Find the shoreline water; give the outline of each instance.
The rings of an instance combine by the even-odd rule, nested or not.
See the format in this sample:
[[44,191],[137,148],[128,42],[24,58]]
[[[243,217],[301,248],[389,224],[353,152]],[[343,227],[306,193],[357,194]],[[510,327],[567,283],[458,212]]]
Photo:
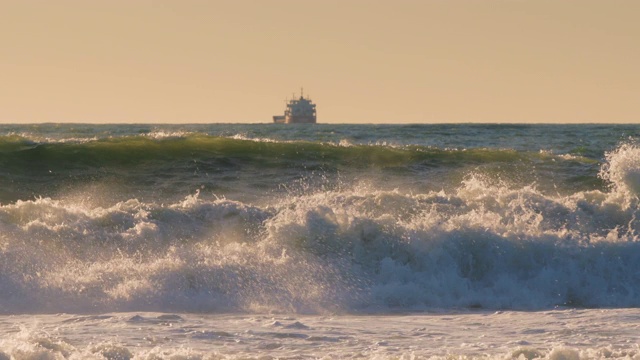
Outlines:
[[567,309],[531,312],[500,311],[496,312],[465,311],[395,315],[314,315],[233,314],[219,315],[162,313],[113,313],[98,315],[80,315],[14,316],[1,318],[0,356],[20,358],[123,359],[340,359],[356,358],[377,359],[457,359],[481,358],[486,359],[633,359],[640,356],[637,337],[639,311],[635,309]]

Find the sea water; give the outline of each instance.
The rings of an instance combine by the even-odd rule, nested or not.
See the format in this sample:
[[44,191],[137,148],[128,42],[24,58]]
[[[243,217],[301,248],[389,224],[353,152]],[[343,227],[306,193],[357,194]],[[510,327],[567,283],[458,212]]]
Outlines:
[[640,359],[640,226],[637,219],[640,188],[640,125],[277,125],[273,124],[147,125],[42,124],[38,125],[0,125],[0,359],[401,359],[450,358]]

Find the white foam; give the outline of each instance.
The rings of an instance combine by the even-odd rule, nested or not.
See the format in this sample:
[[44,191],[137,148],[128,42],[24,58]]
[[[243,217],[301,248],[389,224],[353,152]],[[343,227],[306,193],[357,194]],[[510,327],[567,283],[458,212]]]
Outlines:
[[271,357],[278,358],[332,359],[351,358],[356,354],[363,359],[535,359],[640,359],[636,336],[638,310],[633,309],[609,310],[571,310],[536,312],[442,312],[356,316],[344,315],[291,317],[269,314],[254,315],[251,319],[241,314],[214,315],[206,314],[111,313],[98,316],[86,316],[69,314],[4,317],[0,329],[6,333],[0,340],[0,359],[194,359],[239,359]]
[[628,196],[632,196],[636,198],[640,193],[640,147],[634,143],[624,143],[615,150],[606,153],[606,158],[607,162],[603,165],[600,175],[602,178],[610,182],[614,190],[621,192]]
[[159,130],[155,130],[148,133],[143,134],[142,136],[150,138],[156,140],[168,139],[173,138],[183,138],[192,135],[197,134],[189,131],[169,131]]

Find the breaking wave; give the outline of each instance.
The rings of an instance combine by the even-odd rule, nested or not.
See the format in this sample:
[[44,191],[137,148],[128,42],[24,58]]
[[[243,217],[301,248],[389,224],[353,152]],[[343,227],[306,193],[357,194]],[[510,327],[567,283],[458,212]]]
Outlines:
[[[440,308],[543,309],[560,306],[581,307],[640,307],[640,244],[637,218],[640,189],[640,147],[625,143],[607,154],[599,175],[609,188],[552,195],[537,189],[535,185],[517,186],[472,171],[457,185],[446,189],[421,193],[380,189],[360,182],[325,191],[319,189],[279,196],[260,206],[224,198],[204,199],[197,191],[177,202],[145,201],[134,198],[106,205],[69,197],[19,200],[0,206],[0,312],[198,311],[219,312],[279,311],[305,313],[410,310]],[[230,156],[255,158],[264,152],[292,157],[305,148],[306,157],[367,157],[378,163],[392,159],[437,158],[446,151],[425,149],[356,149],[308,143],[269,143],[223,138],[190,136],[155,140],[140,137],[76,144],[30,144],[22,139],[4,140],[2,149],[26,160],[32,151],[61,165],[71,157],[75,165],[91,153],[90,161],[134,161],[147,158],[186,156],[194,151],[226,152]],[[465,162],[487,158],[508,159],[540,155],[491,150],[457,151]]]

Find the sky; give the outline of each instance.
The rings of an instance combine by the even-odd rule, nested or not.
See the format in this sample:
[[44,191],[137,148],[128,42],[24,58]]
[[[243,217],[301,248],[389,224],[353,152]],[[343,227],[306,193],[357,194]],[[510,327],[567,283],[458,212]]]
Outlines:
[[0,0],[0,123],[80,122],[91,123],[266,123],[284,111],[285,101],[303,90],[317,104],[318,123],[611,123],[640,123],[640,0],[201,0]]

